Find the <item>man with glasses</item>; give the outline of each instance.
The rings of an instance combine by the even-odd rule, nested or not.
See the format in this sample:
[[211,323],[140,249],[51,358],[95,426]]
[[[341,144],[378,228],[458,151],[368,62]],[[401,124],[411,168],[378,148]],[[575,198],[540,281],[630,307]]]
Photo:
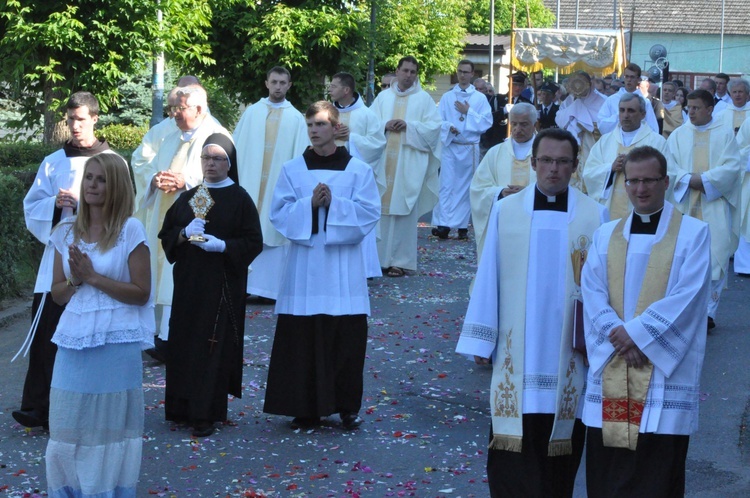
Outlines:
[[387,73],[381,77],[381,91],[384,91],[390,88],[392,84],[396,77],[397,76],[393,73]]
[[674,180],[674,188],[669,199],[679,211],[707,222],[711,233],[711,297],[708,304],[707,326],[709,330],[715,327],[715,318],[722,290],[726,285],[730,256],[737,250],[740,227],[740,199],[742,166],[740,162],[740,154],[733,129],[712,118],[714,102],[713,97],[708,91],[700,89],[692,92],[687,96],[689,122],[676,129],[667,140],[667,156],[670,168],[669,177]]
[[585,354],[573,348],[576,297],[580,297],[580,271],[585,261],[593,233],[606,219],[606,209],[568,184],[577,165],[578,144],[573,135],[563,129],[546,129],[537,134],[532,146],[532,164],[537,181],[519,193],[502,199],[493,206],[487,229],[484,252],[477,271],[475,283],[456,351],[467,356],[480,365],[492,365],[490,403],[492,422],[487,472],[491,496],[571,497],[583,449],[585,428],[580,420],[579,400],[585,382]]
[[592,148],[583,171],[583,177],[588,195],[607,207],[611,219],[618,219],[626,216],[632,210],[625,187],[623,167],[625,157],[630,150],[645,145],[651,146],[664,153],[666,149],[666,140],[646,125],[642,125],[642,121],[645,117],[647,103],[645,99],[637,94],[623,93],[620,98],[619,111],[619,123],[615,130],[602,136]]
[[[145,136],[143,143],[134,154],[132,164],[136,188],[136,217],[142,221],[146,229],[148,245],[151,249],[151,268],[158,339],[167,342],[171,310],[173,287],[172,265],[167,261],[158,237],[166,213],[181,193],[200,184],[203,178],[200,155],[202,144],[209,135],[216,133],[230,134],[207,112],[207,93],[198,83],[177,88],[169,108],[174,124],[170,120],[156,126],[153,134]],[[151,352],[156,359],[164,362],[165,345],[157,340],[157,349]]]
[[492,124],[492,114],[487,98],[470,83],[474,73],[474,63],[468,60],[461,60],[457,67],[457,85],[443,95],[438,106],[438,110],[443,121],[440,138],[442,146],[439,199],[433,211],[432,222],[435,226],[431,233],[441,239],[447,239],[452,228],[458,229],[458,240],[468,239],[468,224],[471,212],[469,189],[474,173],[480,159],[479,141],[481,136]]
[[685,465],[690,436],[698,427],[699,385],[705,349],[705,328],[711,276],[710,248],[712,236],[706,223],[683,214],[665,199],[670,186],[666,157],[655,148],[644,146],[631,150],[625,160],[626,191],[634,208],[628,216],[604,225],[594,234],[594,241],[582,273],[585,337],[590,362],[582,418],[587,427],[586,450],[587,493],[590,497],[632,496],[666,497],[683,496],[685,491]]
[[277,299],[280,283],[280,275],[288,250],[288,240],[275,229],[269,219],[271,198],[282,166],[285,162],[302,154],[309,144],[304,116],[285,98],[292,85],[290,72],[285,67],[275,66],[267,72],[265,84],[269,95],[246,109],[236,127],[233,135],[237,150],[239,182],[255,202],[259,212],[263,233],[263,251],[257,258],[248,277],[247,293],[258,296],[261,303],[272,303]]

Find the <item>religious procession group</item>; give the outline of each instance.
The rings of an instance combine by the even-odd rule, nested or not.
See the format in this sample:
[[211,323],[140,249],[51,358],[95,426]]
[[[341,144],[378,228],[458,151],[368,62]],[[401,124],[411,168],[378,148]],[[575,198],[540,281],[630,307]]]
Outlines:
[[741,184],[745,163],[734,135],[750,137],[750,125],[738,127],[750,89],[744,79],[730,82],[745,93],[742,106],[733,100],[719,116],[711,93],[701,89],[686,95],[687,120],[664,86],[661,113],[667,141],[660,134],[652,101],[643,98],[639,67],[628,65],[621,90],[606,99],[583,73],[570,80],[589,83],[557,104],[555,84],[536,86],[540,110],[525,97],[526,75],[514,73],[510,100],[494,94],[487,81],[473,80],[474,64],[464,59],[457,65],[457,85],[436,103],[420,86],[418,59],[407,55],[381,83],[381,91],[368,109],[348,73],[334,74],[327,89],[332,102],[314,102],[303,115],[285,99],[292,82],[288,69],[274,66],[266,75],[267,97],[247,108],[232,135],[209,113],[206,92],[195,77],[183,77],[169,95],[170,118],[150,129],[128,163],[93,135],[100,108],[95,97],[86,91],[73,94],[65,107],[72,139],[44,160],[24,203],[27,227],[46,247],[35,288],[29,365],[21,407],[12,416],[25,427],[48,426],[47,475],[49,496],[134,496],[140,468],[143,404],[141,351],[146,349],[166,363],[165,419],[192,428],[193,437],[208,437],[227,416],[227,394],[240,398],[246,294],[275,303],[277,318],[263,411],[293,417],[292,428],[309,428],[337,413],[345,430],[359,428],[369,305],[367,277],[400,277],[417,269],[417,221],[432,209],[433,235],[445,240],[453,228],[465,240],[472,218],[480,263],[457,351],[493,368],[488,474],[492,496],[571,496],[588,429],[588,488],[590,496],[681,496],[688,436],[697,426],[698,388],[706,337],[740,232]]

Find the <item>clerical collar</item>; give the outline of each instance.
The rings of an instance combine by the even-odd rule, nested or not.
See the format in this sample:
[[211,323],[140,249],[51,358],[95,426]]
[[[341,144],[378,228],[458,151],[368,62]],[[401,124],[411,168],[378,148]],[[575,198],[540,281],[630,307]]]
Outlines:
[[102,152],[111,149],[106,141],[102,141],[96,140],[91,147],[83,147],[75,145],[69,139],[63,146],[66,157],[91,157]]
[[631,234],[648,234],[652,235],[656,233],[662,213],[664,208],[663,207],[654,213],[646,214],[641,214],[633,212],[631,227]]
[[232,185],[235,183],[231,178],[227,177],[227,178],[219,182],[213,183],[205,181],[204,182],[205,186],[208,188],[224,188]]
[[359,95],[356,91],[353,96],[353,100],[350,104],[346,106],[342,106],[339,102],[334,102],[334,106],[339,109],[346,109],[356,104],[359,98]]
[[535,188],[534,199],[534,210],[539,211],[543,210],[554,211],[567,212],[568,202],[568,195],[569,189],[566,189],[565,191],[554,196],[548,196],[540,191],[537,184]]
[[308,170],[327,170],[344,171],[352,156],[351,156],[345,146],[339,146],[333,154],[327,156],[323,156],[316,153],[312,147],[310,147],[303,153],[303,157],[307,166]]
[[699,131],[707,131],[712,125],[714,121],[712,117],[711,120],[707,123],[703,125],[692,125]]

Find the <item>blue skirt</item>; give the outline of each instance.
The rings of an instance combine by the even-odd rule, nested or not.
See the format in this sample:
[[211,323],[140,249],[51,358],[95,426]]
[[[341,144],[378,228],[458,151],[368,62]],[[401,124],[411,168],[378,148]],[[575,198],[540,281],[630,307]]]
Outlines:
[[49,497],[79,497],[94,498],[135,497],[141,461],[144,414],[141,349],[141,343],[122,343],[77,350],[60,347],[55,362],[51,387],[49,420],[50,438],[46,452],[46,466]]

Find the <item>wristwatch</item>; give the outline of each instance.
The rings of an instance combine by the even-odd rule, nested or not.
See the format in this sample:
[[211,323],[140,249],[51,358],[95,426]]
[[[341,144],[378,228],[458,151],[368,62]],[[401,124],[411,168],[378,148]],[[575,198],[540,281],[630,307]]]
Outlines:
[[68,287],[71,287],[77,290],[82,284],[82,282],[77,284],[73,282],[72,278],[68,277],[66,280],[66,283]]

